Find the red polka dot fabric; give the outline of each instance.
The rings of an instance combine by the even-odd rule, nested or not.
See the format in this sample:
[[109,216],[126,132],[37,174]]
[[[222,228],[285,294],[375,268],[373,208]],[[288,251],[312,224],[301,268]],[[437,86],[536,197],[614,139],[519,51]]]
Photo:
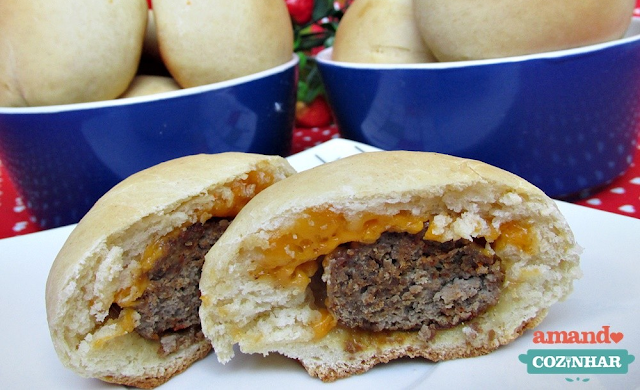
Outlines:
[[612,182],[610,185],[587,198],[576,202],[576,204],[633,217],[640,218],[640,139],[639,137],[637,148],[633,162],[627,172]]
[[329,140],[340,136],[337,126],[335,124],[325,127],[301,128],[297,128],[294,130],[292,142],[292,148],[291,153],[294,154],[318,145]]
[[40,230],[31,215],[23,199],[17,192],[13,184],[8,176],[5,168],[0,160],[0,238],[4,238],[24,234],[35,232]]

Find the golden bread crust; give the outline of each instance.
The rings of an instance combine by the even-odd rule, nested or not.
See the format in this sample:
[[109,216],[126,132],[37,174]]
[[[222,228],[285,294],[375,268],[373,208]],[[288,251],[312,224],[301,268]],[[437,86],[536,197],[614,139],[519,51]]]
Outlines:
[[144,251],[148,245],[180,227],[202,221],[203,213],[217,205],[233,203],[236,199],[228,188],[233,183],[247,178],[250,172],[259,172],[276,182],[296,172],[283,157],[231,152],[212,155],[193,155],[165,162],[137,173],[122,181],[105,194],[82,219],[74,229],[56,257],[49,274],[46,287],[46,306],[49,329],[54,346],[62,363],[82,376],[106,378],[113,382],[142,385],[162,382],[185,369],[192,362],[205,355],[211,345],[205,340],[163,358],[157,354],[158,343],[144,339],[133,331],[110,339],[110,334],[118,334],[118,324],[105,322],[117,292],[135,286],[134,279]]
[[496,58],[546,52],[579,47],[613,40],[621,38],[631,22],[632,11],[635,6],[635,0],[616,0],[612,1],[590,0],[577,1],[567,0],[550,1],[500,0],[478,3],[469,8],[469,2],[458,0],[415,0],[414,5],[418,27],[424,40],[439,61],[452,61]]
[[198,86],[231,79],[263,71],[285,63],[293,57],[293,27],[285,4],[279,0],[215,0],[204,2],[190,2],[170,0],[158,0],[153,2],[153,11],[155,19],[158,45],[163,61],[174,78],[184,88]]
[[[389,350],[379,352],[366,360],[354,362],[350,364],[341,364],[333,366],[301,362],[310,375],[316,377],[324,382],[331,382],[351,376],[364,373],[379,364],[387,363],[393,360],[406,357],[411,358],[423,358],[435,362],[443,361],[461,358],[468,358],[480,356],[490,353],[497,349],[500,345],[488,344],[480,347],[472,347],[468,345],[457,348],[444,351],[434,351],[410,345],[398,346]],[[525,320],[519,328],[508,339],[506,338],[501,341],[501,345],[505,345],[522,335],[526,330],[534,328],[541,323],[546,315],[546,310],[529,320]]]
[[210,344],[206,341],[199,343],[196,350],[192,354],[188,355],[185,359],[172,362],[173,364],[163,368],[161,375],[124,376],[117,375],[106,377],[99,378],[106,382],[145,389],[152,389],[165,383],[174,376],[183,372],[193,363],[207,356],[212,349]]
[[124,92],[136,73],[141,55],[147,19],[148,7],[145,0],[96,0],[89,2],[82,0],[54,0],[45,2],[30,0],[11,0],[0,3],[0,89],[0,106],[40,106],[86,102],[114,99]]
[[[512,174],[480,162],[432,153],[395,151],[363,153],[299,173],[270,187],[257,196],[242,210],[224,235],[207,255],[201,280],[202,303],[200,314],[204,333],[211,340],[219,360],[224,363],[233,357],[233,345],[238,344],[241,352],[266,354],[276,352],[300,361],[312,374],[328,380],[365,371],[373,365],[403,356],[423,357],[433,361],[484,354],[512,341],[527,327],[542,320],[549,306],[567,296],[572,290],[573,281],[580,276],[578,247],[570,229],[554,202],[535,186]],[[326,252],[315,252],[314,242],[330,242],[327,219],[343,218],[346,225],[361,226],[364,218],[374,225],[393,215],[411,215],[431,223],[443,241],[489,237],[496,244],[489,248],[503,260],[505,279],[497,303],[473,319],[449,329],[438,330],[429,340],[421,338],[417,331],[396,331],[382,337],[338,326],[317,334],[323,320],[311,287],[269,272],[299,269],[294,260],[297,253],[314,253],[320,257]],[[501,228],[507,238],[515,228],[525,233],[517,239],[505,238],[499,246]],[[266,257],[264,253],[285,245],[280,259]],[[274,269],[269,262],[282,260]]]
[[350,5],[341,21],[335,37],[332,59],[338,61],[361,63],[415,63],[434,62],[435,58],[423,40],[414,17],[413,0],[361,0]]

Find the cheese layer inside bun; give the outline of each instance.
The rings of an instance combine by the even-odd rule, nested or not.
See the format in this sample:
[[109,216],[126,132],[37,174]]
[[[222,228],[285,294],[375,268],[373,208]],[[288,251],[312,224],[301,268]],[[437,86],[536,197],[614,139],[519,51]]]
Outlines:
[[160,385],[208,353],[211,347],[201,332],[198,310],[200,303],[198,285],[205,254],[226,229],[239,210],[254,196],[268,186],[294,173],[293,169],[282,157],[235,153],[224,153],[215,155],[195,155],[169,161],[132,175],[114,187],[99,200],[74,229],[53,263],[46,286],[46,304],[49,329],[56,352],[64,365],[82,376],[100,378],[104,381],[146,388]]
[[401,357],[421,357],[434,361],[482,355],[510,342],[542,321],[551,305],[570,294],[574,280],[580,276],[578,248],[571,231],[555,203],[540,190],[515,175],[480,162],[431,153],[413,152],[370,152],[342,159],[295,175],[277,183],[260,193],[242,210],[227,231],[207,255],[201,280],[202,304],[200,310],[203,329],[223,364],[233,358],[235,343],[243,353],[280,353],[300,361],[310,374],[327,382],[363,372],[376,365]]

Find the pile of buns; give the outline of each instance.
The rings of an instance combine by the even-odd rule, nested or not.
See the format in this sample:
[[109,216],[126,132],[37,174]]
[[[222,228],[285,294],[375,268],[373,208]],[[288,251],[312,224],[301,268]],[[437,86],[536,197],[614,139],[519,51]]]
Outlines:
[[580,1],[568,0],[546,1],[514,0],[497,0],[478,2],[459,0],[357,0],[349,8],[341,21],[336,36],[332,58],[337,61],[364,63],[406,63],[441,62],[497,58],[547,52],[584,46],[613,40],[621,38],[629,25],[636,0],[590,0]]
[[[216,0],[196,1],[154,0],[151,10],[146,0],[53,0],[44,2],[33,0],[10,0],[0,2],[0,106],[15,107],[57,105],[115,99],[122,96],[129,97],[213,83],[262,71],[289,61],[293,52],[293,34],[291,22],[286,6],[282,0]],[[141,70],[153,69],[156,74],[147,74],[133,82]]]
[[[143,388],[155,388],[213,350],[221,364],[228,362],[237,353],[281,354],[299,361],[310,375],[327,382],[362,373],[376,365],[403,357],[422,358],[433,361],[479,356],[506,345],[543,320],[551,306],[571,294],[574,280],[580,276],[578,244],[556,204],[543,192],[517,176],[481,162],[432,153],[395,151],[362,153],[298,173],[281,157],[234,153],[189,156],[163,163],[128,177],[102,197],[74,229],[53,263],[46,286],[47,319],[53,343],[62,363],[80,375]],[[383,262],[353,260],[343,267],[329,259],[336,253],[348,253],[366,245],[378,246],[383,237],[405,237],[417,245],[428,240],[431,247],[449,247],[455,241],[457,249],[437,254],[411,250],[413,261],[406,262],[398,275],[357,287],[373,291],[402,285],[406,294],[377,295],[376,301],[385,301],[420,320],[419,326],[371,328],[350,325],[331,303],[330,295],[341,295],[351,284],[336,285],[334,275],[349,275],[360,265],[393,274],[400,261],[391,250]],[[198,306],[194,325],[205,337],[179,346],[170,353],[160,353],[163,340],[146,336],[138,330],[145,312],[138,303],[155,294],[155,283],[194,259],[184,251],[203,242],[200,238],[178,238],[218,218],[229,219],[226,229],[203,255],[201,273],[191,281]],[[416,295],[436,281],[431,275],[461,262],[467,262],[477,273],[468,280],[454,270],[441,274],[447,281],[432,298],[452,302],[454,314],[464,306],[475,306],[474,295],[484,294],[483,283],[499,286],[493,300],[463,319],[456,313],[441,327],[421,311],[426,301]],[[164,312],[179,290],[172,289],[157,298]],[[182,334],[184,326],[170,325],[157,334],[161,337]],[[372,307],[366,300],[351,300],[354,307]],[[375,316],[388,317],[384,309]]]

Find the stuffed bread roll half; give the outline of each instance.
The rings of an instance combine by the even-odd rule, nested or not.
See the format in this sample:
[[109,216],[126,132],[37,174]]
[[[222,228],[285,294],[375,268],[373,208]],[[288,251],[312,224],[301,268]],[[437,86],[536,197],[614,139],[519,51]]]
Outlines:
[[163,383],[208,353],[212,348],[201,332],[198,311],[200,303],[198,285],[204,256],[243,206],[261,190],[294,173],[293,169],[283,157],[236,153],[193,155],[165,162],[130,176],[115,186],[102,197],[75,227],[54,261],[46,284],[46,304],[48,324],[54,347],[62,363],[81,376],[98,378],[110,382],[150,389]]
[[480,162],[427,152],[365,152],[302,172],[275,184],[258,195],[241,211],[229,229],[206,256],[201,282],[202,302],[200,310],[204,334],[211,340],[219,361],[226,363],[234,356],[234,343],[245,353],[278,353],[299,360],[310,374],[328,382],[366,371],[375,365],[402,357],[420,357],[435,361],[484,355],[507,343],[541,322],[550,306],[570,294],[574,279],[580,276],[579,249],[568,225],[554,202],[540,190],[515,175]]

